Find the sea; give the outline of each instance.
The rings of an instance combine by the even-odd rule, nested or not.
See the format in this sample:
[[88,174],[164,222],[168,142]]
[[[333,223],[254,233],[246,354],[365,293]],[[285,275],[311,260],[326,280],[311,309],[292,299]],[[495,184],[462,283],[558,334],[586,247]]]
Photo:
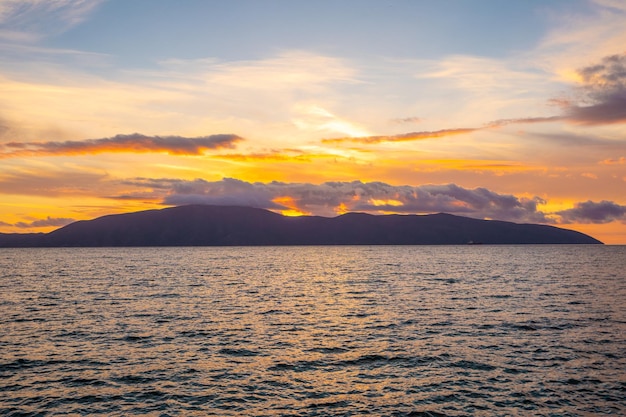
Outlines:
[[0,416],[351,416],[626,416],[626,246],[580,245],[527,245],[513,246],[467,245],[463,246],[381,246],[77,248],[0,249]]

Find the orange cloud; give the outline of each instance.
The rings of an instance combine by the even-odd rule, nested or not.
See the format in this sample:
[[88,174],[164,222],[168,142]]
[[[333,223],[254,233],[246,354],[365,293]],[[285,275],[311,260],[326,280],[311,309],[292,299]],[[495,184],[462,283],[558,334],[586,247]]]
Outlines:
[[605,165],[622,165],[626,164],[626,157],[622,157],[614,159],[612,158],[611,158],[600,161],[600,164]]
[[300,151],[291,151],[287,150],[286,152],[277,151],[273,151],[265,153],[252,153],[246,154],[242,153],[234,154],[232,153],[216,155],[217,158],[238,161],[260,161],[277,162],[297,160],[300,161],[309,161],[314,155],[307,155]]
[[383,142],[396,142],[420,140],[434,138],[438,138],[455,135],[470,133],[482,128],[458,128],[456,129],[446,129],[434,131],[428,131],[414,132],[396,135],[386,136],[349,137],[325,139],[322,140],[323,143],[355,142],[361,143],[372,144]]
[[323,139],[322,143],[357,142],[367,144],[374,144],[382,142],[397,142],[421,140],[446,137],[456,135],[460,135],[482,130],[501,127],[513,124],[528,124],[543,123],[563,120],[564,116],[551,116],[549,117],[534,117],[498,120],[487,123],[481,127],[472,127],[449,129],[444,129],[433,131],[427,131],[413,132],[395,135],[387,135],[360,137],[347,137]]
[[26,157],[54,155],[73,155],[112,152],[147,153],[156,152],[163,152],[175,155],[198,155],[210,149],[234,148],[236,142],[242,141],[244,139],[234,134],[220,134],[191,138],[176,136],[149,136],[136,133],[128,135],[117,135],[111,138],[93,139],[74,141],[22,142],[11,142],[0,144],[0,158]]
[[527,165],[519,162],[504,160],[506,161],[469,159],[465,160],[461,159],[437,159],[435,160],[423,160],[419,161],[421,169],[425,171],[439,171],[446,170],[469,171],[488,171],[498,173],[508,173],[532,171],[545,168],[541,167]]

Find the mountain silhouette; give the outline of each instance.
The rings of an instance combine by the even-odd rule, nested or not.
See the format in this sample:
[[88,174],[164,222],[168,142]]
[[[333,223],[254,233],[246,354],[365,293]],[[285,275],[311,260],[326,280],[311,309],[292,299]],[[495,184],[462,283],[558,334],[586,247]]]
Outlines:
[[373,215],[361,213],[349,213],[331,218],[312,216],[288,217],[263,209],[233,206],[190,205],[169,208],[106,216],[86,221],[78,221],[46,234],[0,234],[0,247],[98,247],[121,246],[250,246],[273,245],[428,245],[477,243],[492,244],[602,244],[598,240],[579,232],[550,226],[468,218],[448,214],[414,215]]

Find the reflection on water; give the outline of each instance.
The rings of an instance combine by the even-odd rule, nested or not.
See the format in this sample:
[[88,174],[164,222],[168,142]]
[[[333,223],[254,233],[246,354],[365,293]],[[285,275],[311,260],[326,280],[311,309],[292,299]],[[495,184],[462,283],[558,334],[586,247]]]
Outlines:
[[173,416],[242,415],[271,416],[374,415],[397,416],[460,415],[626,415],[626,246],[499,246],[417,247],[127,248],[105,249],[10,249],[0,250],[0,415],[88,414]]

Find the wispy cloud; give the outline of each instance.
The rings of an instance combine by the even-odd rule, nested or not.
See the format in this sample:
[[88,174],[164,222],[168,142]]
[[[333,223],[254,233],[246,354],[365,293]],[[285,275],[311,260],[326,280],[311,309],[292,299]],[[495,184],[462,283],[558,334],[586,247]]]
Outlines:
[[292,162],[297,161],[301,162],[306,161],[310,161],[316,158],[336,158],[338,155],[326,154],[318,154],[295,149],[286,149],[282,150],[271,150],[263,152],[241,153],[224,153],[215,156],[220,159],[239,161],[251,161]]
[[576,90],[580,96],[577,100],[571,99],[557,98],[549,99],[550,103],[558,105],[562,110],[562,114],[553,116],[513,118],[490,121],[479,127],[468,127],[414,132],[392,135],[345,137],[322,139],[323,143],[357,142],[364,144],[374,144],[382,142],[392,142],[411,141],[446,137],[466,134],[481,130],[504,127],[510,125],[550,123],[561,121],[569,123],[588,125],[599,125],[619,123],[626,123],[626,53],[604,57],[600,63],[582,68],[577,71],[580,76],[582,84]]
[[422,120],[421,118],[414,116],[412,117],[407,117],[395,118],[391,120],[392,123],[397,124],[412,124],[421,122]]
[[587,65],[590,60],[597,60],[614,53],[623,51],[626,44],[626,31],[624,31],[624,20],[626,16],[626,6],[622,0],[591,0],[578,12],[571,10],[565,13],[551,12],[551,29],[533,53],[533,60],[537,60],[541,66],[548,66],[557,74],[564,78],[571,80],[571,69]]
[[0,39],[15,42],[30,42],[38,40],[43,37],[60,33],[84,21],[103,0],[57,0],[53,1],[43,0],[1,0],[0,5]]
[[383,135],[379,136],[352,137],[330,138],[321,140],[325,143],[355,142],[366,144],[374,144],[382,142],[399,142],[441,138],[471,133],[477,131],[502,127],[514,124],[528,124],[545,123],[563,120],[564,116],[552,116],[548,117],[534,117],[511,119],[503,119],[489,122],[480,127],[469,127],[437,130],[433,131],[425,131],[413,132],[387,136]]
[[136,133],[128,135],[117,135],[111,138],[91,139],[80,141],[66,141],[60,142],[56,141],[40,142],[11,142],[0,144],[0,158],[5,158],[31,156],[89,154],[109,152],[123,152],[138,153],[161,152],[177,155],[198,155],[207,150],[228,148],[233,149],[236,143],[244,139],[234,134],[221,134],[190,138],[178,136],[148,136]]
[[377,136],[355,137],[347,137],[323,139],[322,142],[327,143],[354,142],[366,144],[374,144],[382,142],[400,142],[411,141],[435,138],[439,138],[470,133],[482,128],[457,128],[455,129],[445,129],[434,131],[427,131],[413,132],[388,136]]
[[108,175],[104,173],[100,174],[74,170],[70,171],[42,172],[38,170],[30,171],[17,171],[6,173],[0,171],[0,193],[12,195],[28,195],[33,196],[56,197],[61,196],[65,197],[72,196],[78,196],[83,197],[95,194],[96,189],[102,193],[107,192],[110,183]]
[[501,127],[509,125],[518,124],[531,124],[546,123],[558,121],[565,119],[563,116],[550,116],[548,117],[531,117],[511,119],[502,119],[490,122],[485,125],[485,128],[494,128]]
[[[82,54],[78,51],[55,51],[57,55],[52,65],[40,65],[50,60],[42,55],[54,50],[27,45],[19,47],[26,55],[9,56],[0,76],[2,119],[21,134],[15,140],[33,141],[52,127],[66,131],[67,135],[59,139],[93,138],[111,136],[119,132],[142,132],[152,135],[165,131],[187,136],[195,136],[205,131],[233,132],[263,141],[264,145],[281,146],[294,141],[315,139],[322,135],[367,135],[370,131],[347,117],[336,115],[333,108],[344,90],[360,86],[357,71],[344,59],[299,51],[286,51],[264,59],[227,61],[218,59],[170,60],[162,62],[154,69],[119,69],[108,63],[106,72],[92,72],[93,68],[81,61],[90,62],[104,60],[103,56]],[[80,63],[65,56],[74,52],[80,56]]]

